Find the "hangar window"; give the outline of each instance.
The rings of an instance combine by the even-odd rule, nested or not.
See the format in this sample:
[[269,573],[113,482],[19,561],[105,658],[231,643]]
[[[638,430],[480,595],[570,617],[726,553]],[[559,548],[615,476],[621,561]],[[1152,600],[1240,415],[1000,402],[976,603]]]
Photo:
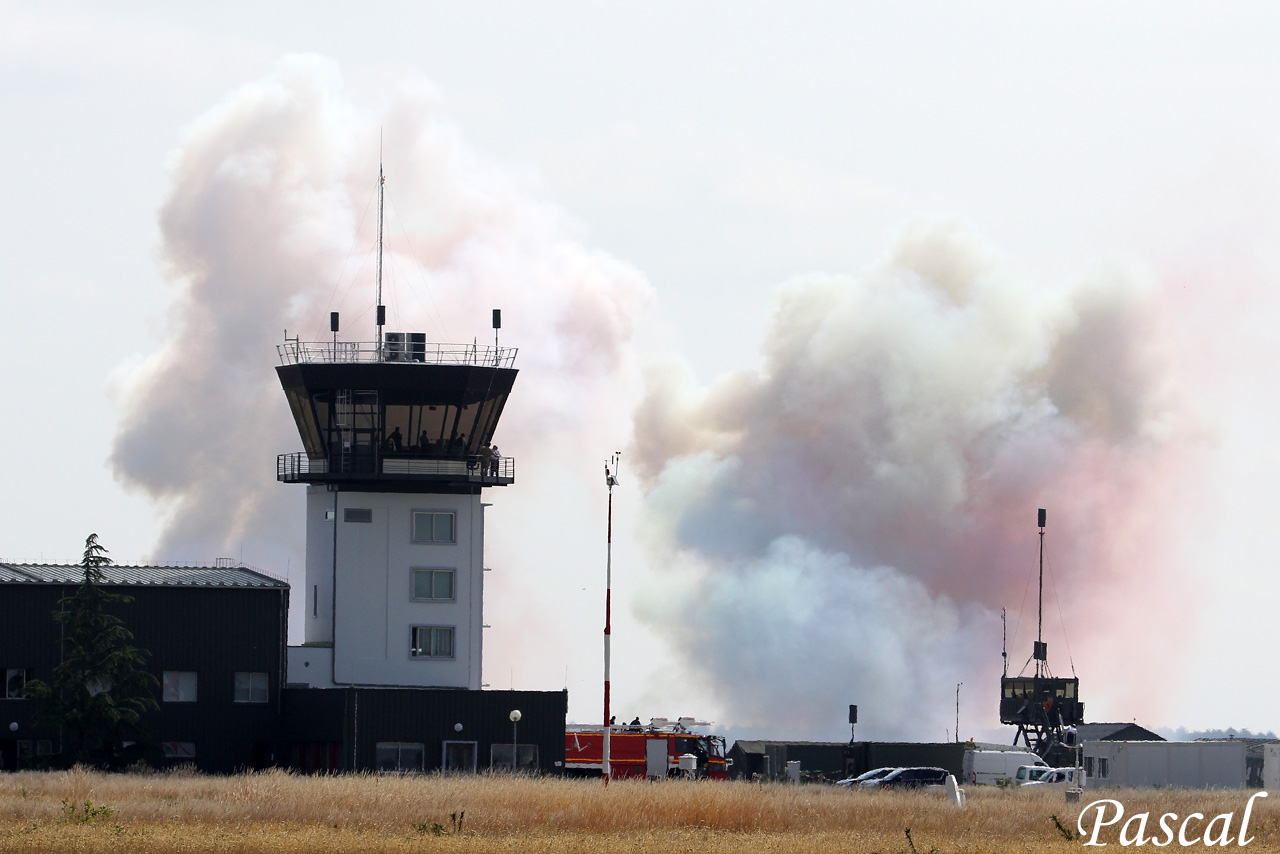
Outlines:
[[166,758],[182,760],[195,758],[196,754],[195,742],[169,741],[163,741],[161,745],[163,753]]
[[163,671],[162,698],[164,702],[197,702],[197,673],[193,671]]
[[376,742],[376,769],[380,772],[392,772],[421,771],[423,766],[424,745],[420,743]]
[[[517,744],[515,754],[516,758],[515,771],[536,771],[538,767],[538,744]],[[512,760],[513,746],[510,742],[492,744],[490,767],[495,770],[512,770]]]
[[267,672],[235,672],[234,677],[234,703],[268,703],[268,687],[269,681]]
[[23,693],[27,679],[27,673],[25,669],[21,668],[10,668],[6,670],[5,689],[5,698],[10,699],[17,699],[23,697]]
[[442,746],[442,769],[447,773],[452,771],[475,772],[477,768],[477,741],[443,741]]

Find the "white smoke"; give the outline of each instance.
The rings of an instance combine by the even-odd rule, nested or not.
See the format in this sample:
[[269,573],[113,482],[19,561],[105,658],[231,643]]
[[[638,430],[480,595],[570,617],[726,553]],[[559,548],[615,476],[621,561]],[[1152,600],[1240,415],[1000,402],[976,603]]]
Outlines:
[[[627,376],[633,323],[648,299],[648,286],[636,271],[578,242],[575,224],[557,209],[532,197],[520,179],[468,149],[427,82],[407,77],[377,112],[356,106],[332,62],[316,56],[290,56],[264,79],[245,86],[194,122],[169,164],[171,190],[160,213],[161,253],[173,292],[168,339],[132,378],[112,459],[118,478],[155,496],[170,516],[154,558],[202,561],[229,554],[283,575],[288,565],[301,578],[303,495],[275,481],[274,456],[302,447],[274,371],[285,330],[308,341],[328,336],[328,311],[341,309],[345,340],[372,340],[373,268],[349,257],[353,247],[365,258],[374,242],[379,146],[387,153],[386,290],[389,329],[430,332],[430,339],[487,343],[490,308],[503,308],[502,345],[521,347],[518,381],[499,428],[502,450],[527,472],[538,468],[538,457],[564,448],[609,447],[627,425],[615,387]],[[553,509],[530,491],[499,490],[507,513],[546,530]],[[562,483],[571,492],[581,478],[570,470]],[[598,477],[593,453],[589,473],[592,486]]]
[[[1126,547],[1115,544],[1169,487],[1179,446],[1177,408],[1153,332],[1149,289],[1128,270],[1106,270],[1062,291],[1026,287],[988,246],[954,223],[912,226],[885,261],[861,276],[811,276],[790,283],[779,296],[760,372],[737,372],[700,391],[678,363],[655,367],[635,416],[638,465],[650,488],[644,532],[657,562],[684,592],[675,605],[664,595],[650,595],[640,611],[719,695],[734,723],[797,737],[831,737],[852,701],[876,737],[939,737],[950,722],[956,682],[976,686],[978,718],[992,726],[1000,657],[1000,607],[1024,605],[1034,627],[1035,604],[1022,599],[1035,564],[1035,510],[1049,507],[1057,586],[1075,595],[1063,604],[1068,620],[1097,608],[1098,581],[1138,590],[1151,570],[1121,564]],[[1035,628],[1009,650],[1015,673]],[[1068,671],[1067,650],[1054,643],[1057,670]]]

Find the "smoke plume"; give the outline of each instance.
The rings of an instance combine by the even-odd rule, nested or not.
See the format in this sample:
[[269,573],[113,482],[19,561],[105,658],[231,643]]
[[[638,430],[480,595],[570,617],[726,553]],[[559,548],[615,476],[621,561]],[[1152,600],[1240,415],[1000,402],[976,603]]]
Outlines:
[[405,78],[377,112],[357,108],[332,62],[315,56],[285,57],[267,78],[245,86],[193,123],[169,164],[171,190],[159,214],[160,252],[173,293],[166,343],[133,375],[111,461],[118,478],[154,497],[168,510],[168,523],[153,555],[157,559],[208,561],[223,554],[301,579],[303,496],[275,480],[274,455],[302,447],[273,369],[285,332],[312,341],[328,337],[328,311],[341,310],[345,340],[372,340],[374,291],[370,248],[375,244],[379,148],[386,152],[387,192],[385,285],[389,329],[428,332],[430,340],[487,343],[490,308],[504,308],[503,345],[526,346],[516,366],[523,369],[500,428],[505,456],[529,455],[599,428],[599,417],[582,414],[581,399],[594,395],[608,413],[615,381],[626,372],[633,320],[648,298],[648,286],[634,270],[577,242],[574,225],[558,209],[534,199],[520,179],[472,152],[446,117],[434,90],[421,79]]
[[[996,254],[961,228],[935,225],[910,229],[883,263],[857,277],[813,276],[794,281],[780,295],[759,372],[740,372],[699,389],[675,361],[652,369],[630,425],[634,324],[650,293],[639,273],[580,242],[574,222],[466,145],[427,82],[404,78],[379,110],[361,109],[327,59],[295,55],[194,121],[169,163],[171,190],[159,214],[160,254],[173,293],[165,342],[131,377],[111,462],[120,480],[154,497],[168,517],[154,559],[205,561],[224,555],[301,579],[303,496],[274,480],[274,455],[301,447],[272,367],[285,331],[311,341],[326,337],[328,311],[342,311],[344,339],[371,339],[373,210],[380,136],[388,177],[386,296],[391,330],[424,331],[441,342],[488,335],[488,309],[504,308],[503,343],[521,346],[520,375],[500,427],[501,445],[532,489],[501,491],[487,548],[497,597],[488,602],[486,644],[528,688],[556,686],[566,660],[579,672],[594,665],[562,628],[582,616],[596,557],[565,548],[566,538],[602,512],[599,461],[634,428],[632,468],[648,488],[641,530],[661,579],[640,597],[639,611],[723,708],[697,711],[769,735],[834,737],[850,702],[859,703],[868,736],[938,737],[947,725],[956,681],[977,697],[965,719],[993,720],[1000,645],[999,608],[1008,605],[1015,673],[1034,633],[1034,595],[1025,597],[1035,562],[1034,509],[1048,507],[1052,581],[1057,587],[1085,694],[1116,676],[1115,702],[1144,695],[1154,669],[1123,673],[1108,653],[1143,632],[1154,646],[1161,634],[1133,616],[1169,604],[1174,585],[1153,585],[1160,519],[1185,472],[1185,439],[1149,291],[1126,269],[1101,270],[1062,292],[1025,287]],[[1064,672],[1063,650],[1045,620],[1053,665]],[[565,645],[559,658],[527,637]],[[584,598],[548,595],[571,587]]]
[[1017,674],[1036,634],[1036,508],[1049,509],[1045,635],[1058,676],[1080,663],[1083,697],[1103,710],[1142,694],[1145,680],[1120,670],[1106,653],[1134,639],[1133,603],[1156,609],[1171,592],[1153,583],[1155,571],[1169,572],[1151,522],[1184,472],[1185,438],[1148,286],[1125,268],[1099,270],[1065,290],[1034,289],[1019,281],[995,252],[958,225],[932,223],[910,227],[886,260],[858,277],[808,275],[782,290],[763,347],[763,368],[733,373],[700,390],[679,362],[654,367],[635,417],[636,463],[649,489],[643,532],[663,581],[639,611],[684,657],[688,669],[723,705],[721,720],[774,737],[838,738],[848,703],[859,703],[864,737],[940,739],[953,724],[955,684],[965,682],[968,727],[994,729],[1001,646],[1000,608],[1009,607],[1010,670]]

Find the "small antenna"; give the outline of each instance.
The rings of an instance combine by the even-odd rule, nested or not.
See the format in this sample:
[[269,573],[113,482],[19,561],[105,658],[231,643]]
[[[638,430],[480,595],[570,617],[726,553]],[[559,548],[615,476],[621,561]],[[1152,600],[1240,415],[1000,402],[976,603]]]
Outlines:
[[1002,607],[1002,612],[1001,616],[1002,622],[1002,649],[1003,671],[1003,677],[1007,677],[1008,672],[1007,641],[1007,609]]
[[385,324],[385,307],[382,302],[383,254],[384,187],[385,183],[382,155],[382,142],[380,134],[379,181],[378,204],[378,227],[377,250],[376,285],[376,315],[377,337],[377,351],[379,363],[383,360],[383,328]]

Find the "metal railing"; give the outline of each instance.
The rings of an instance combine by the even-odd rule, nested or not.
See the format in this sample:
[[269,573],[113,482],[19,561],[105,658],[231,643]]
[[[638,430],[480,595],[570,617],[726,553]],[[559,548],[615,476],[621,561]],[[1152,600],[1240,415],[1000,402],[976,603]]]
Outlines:
[[303,342],[296,340],[289,340],[276,347],[283,365],[315,363],[393,363],[447,365],[467,365],[509,368],[513,366],[518,349],[471,344],[413,344],[402,346],[384,344],[381,349],[376,342]]
[[478,455],[461,458],[434,458],[411,455],[383,456],[379,458],[359,457],[344,460],[311,459],[304,452],[277,455],[277,480],[284,482],[303,482],[308,480],[350,477],[390,478],[409,477],[421,477],[433,479],[460,479],[476,483],[512,483],[515,477],[515,463],[512,457],[500,457],[495,467],[492,460],[486,468]]

